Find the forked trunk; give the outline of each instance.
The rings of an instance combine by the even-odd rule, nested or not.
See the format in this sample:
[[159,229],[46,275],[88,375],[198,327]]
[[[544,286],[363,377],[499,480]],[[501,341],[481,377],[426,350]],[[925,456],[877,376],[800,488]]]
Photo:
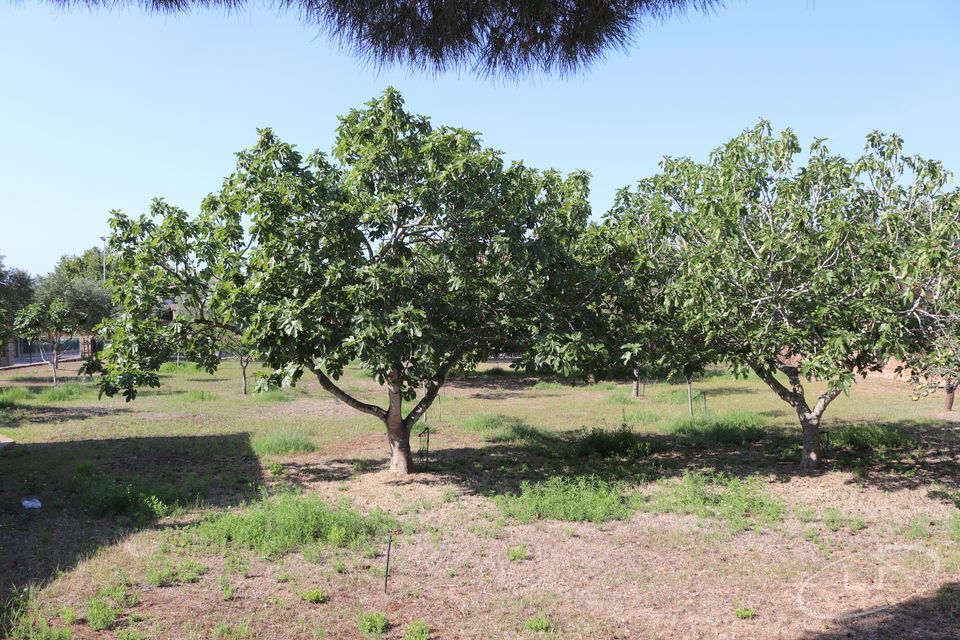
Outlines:
[[247,368],[248,362],[246,362],[241,358],[240,365],[241,363],[242,381],[242,393],[245,397],[248,393],[247,376]]
[[818,468],[821,462],[820,418],[803,409],[798,408],[797,412],[801,423],[803,447],[800,467],[804,470],[810,470]]

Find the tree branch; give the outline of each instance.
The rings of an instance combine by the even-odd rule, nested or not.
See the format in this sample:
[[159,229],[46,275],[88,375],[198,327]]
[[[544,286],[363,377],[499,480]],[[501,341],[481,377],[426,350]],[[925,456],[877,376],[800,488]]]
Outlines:
[[374,416],[382,420],[386,418],[387,412],[379,406],[360,401],[345,392],[341,389],[321,370],[309,365],[306,367],[316,376],[321,387],[352,408],[364,413]]
[[436,378],[432,383],[428,385],[427,391],[411,412],[404,420],[404,427],[409,431],[420,420],[437,397],[440,389],[443,385],[450,370],[467,350],[466,345],[454,351],[438,370]]

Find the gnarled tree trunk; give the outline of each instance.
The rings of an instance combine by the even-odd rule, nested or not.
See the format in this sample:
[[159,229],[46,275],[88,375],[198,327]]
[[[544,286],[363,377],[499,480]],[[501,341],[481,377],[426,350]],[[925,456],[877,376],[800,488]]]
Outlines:
[[633,371],[633,376],[632,397],[636,398],[640,397],[640,380],[641,372],[639,368],[635,368]]
[[947,380],[945,383],[945,395],[944,411],[952,411],[953,409],[955,394],[958,384],[958,380]]
[[803,446],[800,465],[801,469],[807,470],[817,468],[821,461],[820,417],[811,413],[807,407],[802,408],[797,408],[797,412],[802,428],[802,438]]
[[401,475],[405,475],[413,471],[414,467],[410,443],[410,432],[412,424],[408,425],[402,414],[402,400],[399,383],[399,374],[394,371],[387,383],[389,403],[389,407],[383,420],[386,426],[388,443],[391,455],[391,471]]

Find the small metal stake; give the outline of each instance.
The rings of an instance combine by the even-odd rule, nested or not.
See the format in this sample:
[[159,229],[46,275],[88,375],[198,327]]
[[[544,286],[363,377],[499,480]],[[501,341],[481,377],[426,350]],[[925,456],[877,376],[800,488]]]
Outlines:
[[389,572],[391,551],[392,545],[392,538],[393,532],[390,532],[388,538],[388,545],[386,557],[386,563],[384,575],[384,593],[387,594]]

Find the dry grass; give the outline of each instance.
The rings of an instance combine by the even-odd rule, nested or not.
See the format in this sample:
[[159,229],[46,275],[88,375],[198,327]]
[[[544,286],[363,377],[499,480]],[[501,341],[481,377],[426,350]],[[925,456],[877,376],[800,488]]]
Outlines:
[[[428,417],[433,427],[429,472],[398,480],[387,471],[382,426],[338,403],[309,381],[279,399],[240,396],[237,366],[229,365],[212,377],[183,367],[164,376],[164,385],[129,404],[82,390],[55,401],[43,398],[46,370],[20,370],[0,377],[0,387],[16,386],[31,392],[0,408],[0,433],[18,442],[0,453],[0,579],[5,603],[12,586],[35,585],[22,630],[27,637],[50,637],[57,626],[74,638],[360,638],[357,611],[386,618],[385,638],[402,639],[409,624],[423,620],[435,638],[902,638],[952,638],[960,636],[960,499],[957,425],[936,418],[939,398],[912,402],[908,385],[883,379],[866,380],[829,409],[826,427],[839,432],[823,473],[797,473],[797,433],[786,407],[758,381],[712,376],[697,384],[713,414],[750,411],[764,418],[763,435],[721,443],[675,427],[686,410],[683,386],[648,385],[646,398],[621,402],[630,386],[543,384],[509,370],[454,379]],[[352,545],[332,524],[313,545],[307,530],[287,552],[264,554],[219,538],[216,545],[193,533],[199,521],[241,509],[264,488],[307,493],[350,513],[371,514],[380,509],[395,517],[388,593],[384,594],[385,533]],[[532,500],[521,521],[499,506],[528,485],[547,487],[557,476],[615,489],[618,518],[597,523],[556,521]],[[97,484],[78,493],[78,473],[106,481],[111,495],[129,485],[138,495],[116,504],[152,505],[152,487],[202,487],[196,501],[173,508],[93,513]],[[378,384],[351,368],[343,384],[367,401],[382,401]],[[729,479],[734,490],[683,485],[691,472]],[[91,602],[102,625],[117,611],[111,630],[94,631],[86,616]],[[295,447],[254,447],[255,443],[287,441],[291,433],[302,443]],[[278,518],[286,532],[301,525],[295,510]],[[39,512],[19,507],[25,495],[42,499]],[[750,513],[770,504],[783,505],[762,514]],[[723,518],[733,508],[736,527]],[[614,431],[626,420],[631,432]]]

